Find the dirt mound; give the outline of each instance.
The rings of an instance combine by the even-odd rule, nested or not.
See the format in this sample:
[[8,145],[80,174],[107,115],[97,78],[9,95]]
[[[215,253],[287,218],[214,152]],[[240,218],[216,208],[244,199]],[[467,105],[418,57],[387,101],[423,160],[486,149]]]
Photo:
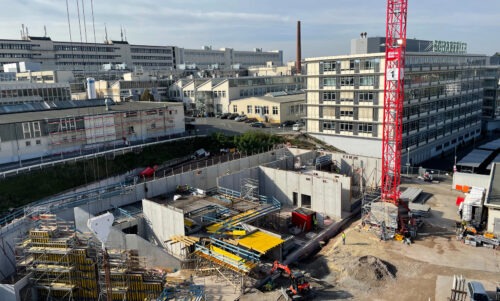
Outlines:
[[346,276],[352,279],[360,282],[371,287],[378,286],[381,282],[395,278],[395,268],[390,264],[379,259],[379,258],[372,256],[363,256],[354,259],[346,268]]

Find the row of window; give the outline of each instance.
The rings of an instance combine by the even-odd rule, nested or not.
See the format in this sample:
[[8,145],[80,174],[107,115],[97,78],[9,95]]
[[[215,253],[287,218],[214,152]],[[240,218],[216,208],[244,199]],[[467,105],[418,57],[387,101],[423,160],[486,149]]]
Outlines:
[[[374,100],[375,98],[375,93],[373,92],[357,92],[353,94],[353,97],[357,97],[355,96],[357,95],[359,101],[362,102],[370,102]],[[338,96],[341,93],[337,92],[330,91],[326,91],[322,93],[322,97],[323,101],[333,101],[337,100]],[[348,101],[352,102],[354,98],[340,98],[340,101]]]
[[62,88],[42,88],[22,89],[0,90],[0,98],[6,98],[27,97],[40,96],[46,101],[50,100],[63,99],[67,99],[71,97],[71,94],[69,88]]
[[[253,114],[253,112],[255,112],[255,114],[263,114],[261,115],[269,114],[269,106],[255,106],[247,105],[247,108],[246,113],[249,114]],[[277,106],[272,106],[272,115],[277,115],[279,114],[279,110]],[[233,105],[233,113],[238,113],[238,107],[237,105]],[[251,109],[254,109],[254,111],[253,110]]]
[[261,96],[267,93],[275,92],[288,91],[297,91],[301,89],[303,85],[280,85],[278,86],[273,86],[261,87],[245,89],[241,89],[240,92],[240,97],[259,96]]
[[456,109],[461,106],[462,108],[466,108],[466,110],[473,109],[468,106],[474,105],[474,108],[480,107],[480,103],[472,104],[472,102],[480,100],[480,93],[473,93],[471,94],[463,95],[449,98],[445,99],[441,99],[433,101],[425,102],[408,106],[409,105],[404,106],[403,111],[403,117],[409,117],[414,115],[430,113],[443,109],[449,110]]
[[344,70],[355,70],[358,65],[360,70],[374,70],[378,66],[380,62],[380,58],[372,58],[370,59],[353,60],[343,61],[328,61],[320,63],[323,67],[323,72],[329,72],[338,71],[339,69]]
[[172,57],[170,56],[138,56],[132,55],[132,59],[143,60],[172,60]]
[[25,50],[30,50],[32,49],[32,45],[31,44],[23,43],[0,43],[0,49],[6,49]]
[[57,59],[98,59],[109,60],[113,60],[120,57],[121,56],[115,55],[98,55],[80,54],[56,54],[55,57]]
[[114,47],[84,46],[73,45],[67,44],[69,45],[54,45],[54,50],[57,51],[71,51],[90,52],[114,52]]
[[0,53],[0,58],[32,58],[33,56],[32,54],[24,53]]
[[358,132],[363,133],[372,133],[373,131],[373,124],[369,123],[356,123],[358,124],[348,123],[344,122],[336,123],[332,121],[322,121],[322,126],[323,130],[335,130],[336,126],[337,123],[339,131],[345,131],[352,132],[354,127],[357,127]]
[[130,51],[132,52],[130,53],[146,53],[163,54],[170,54],[172,53],[172,49],[153,48],[141,48],[131,47]]
[[[355,84],[359,84],[359,86],[374,86],[375,84],[375,76],[361,76],[357,77],[351,76],[340,76],[339,79],[340,86],[354,86]],[[324,77],[322,83],[323,83],[323,87],[336,87],[337,85],[337,77]]]
[[302,89],[304,85],[304,77],[292,76],[284,76],[282,77],[272,77],[256,78],[248,79],[238,78],[229,80],[229,87],[254,86],[267,86],[281,84],[301,84]]

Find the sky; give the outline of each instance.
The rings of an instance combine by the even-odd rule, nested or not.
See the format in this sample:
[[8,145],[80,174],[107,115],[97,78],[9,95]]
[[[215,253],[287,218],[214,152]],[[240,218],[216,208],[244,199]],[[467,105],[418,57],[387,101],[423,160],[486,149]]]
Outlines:
[[[264,51],[279,49],[284,51],[284,61],[294,60],[295,54],[296,20],[302,20],[302,57],[326,56],[348,54],[350,50],[350,40],[359,37],[360,32],[367,32],[369,36],[385,36],[386,0],[188,0],[93,0],[96,42],[104,42],[106,25],[109,39],[120,40],[120,27],[125,29],[127,39],[131,44],[168,45],[198,49],[205,45],[211,46],[215,49],[227,47],[237,50],[251,50],[261,47]],[[407,37],[429,40],[461,41],[468,43],[468,52],[490,55],[500,51],[500,0],[408,0]],[[57,41],[70,41],[66,0],[0,0],[0,39],[19,39],[22,24],[28,27],[31,36],[44,36],[44,25],[50,38]],[[91,7],[92,0],[67,0],[68,5],[72,40],[94,42]]]

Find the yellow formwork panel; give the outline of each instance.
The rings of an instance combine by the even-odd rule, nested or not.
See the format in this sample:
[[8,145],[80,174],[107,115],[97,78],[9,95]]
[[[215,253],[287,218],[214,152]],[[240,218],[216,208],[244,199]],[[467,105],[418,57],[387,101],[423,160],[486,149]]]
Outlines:
[[262,254],[264,254],[271,249],[285,242],[281,239],[261,231],[257,231],[250,234],[238,240],[238,244],[252,250],[254,250]]
[[211,245],[210,248],[213,252],[223,256],[229,258],[234,261],[243,263],[243,267],[244,266],[249,270],[250,270],[256,265],[251,262],[247,262],[242,258],[234,254],[224,250],[215,246]]
[[210,233],[214,233],[216,232],[225,224],[229,226],[233,226],[237,223],[238,223],[241,218],[251,215],[256,212],[254,211],[256,210],[249,210],[247,211],[231,217],[223,221],[224,222],[215,223],[207,227],[206,228],[207,232]]

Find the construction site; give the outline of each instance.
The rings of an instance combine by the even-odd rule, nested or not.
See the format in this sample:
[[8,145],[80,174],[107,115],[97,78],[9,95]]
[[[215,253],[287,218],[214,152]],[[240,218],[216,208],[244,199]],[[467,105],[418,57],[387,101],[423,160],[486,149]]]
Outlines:
[[124,181],[129,175],[114,178],[112,184],[94,183],[57,196],[41,204],[26,209],[25,215],[0,228],[2,257],[0,267],[4,283],[0,284],[0,295],[5,301],[24,300],[279,300],[466,300],[468,294],[464,279],[482,281],[486,287],[485,298],[492,297],[495,289],[500,299],[500,274],[499,239],[489,229],[485,207],[489,190],[500,177],[494,166],[491,175],[480,178],[458,173],[451,175],[420,168],[416,174],[401,175],[401,159],[407,0],[388,0],[387,12],[384,116],[382,134],[382,158],[370,157],[322,150],[302,150],[287,143],[257,154],[235,157],[231,160],[184,166],[176,173],[174,169],[158,178],[153,169],[151,177],[131,183]]

